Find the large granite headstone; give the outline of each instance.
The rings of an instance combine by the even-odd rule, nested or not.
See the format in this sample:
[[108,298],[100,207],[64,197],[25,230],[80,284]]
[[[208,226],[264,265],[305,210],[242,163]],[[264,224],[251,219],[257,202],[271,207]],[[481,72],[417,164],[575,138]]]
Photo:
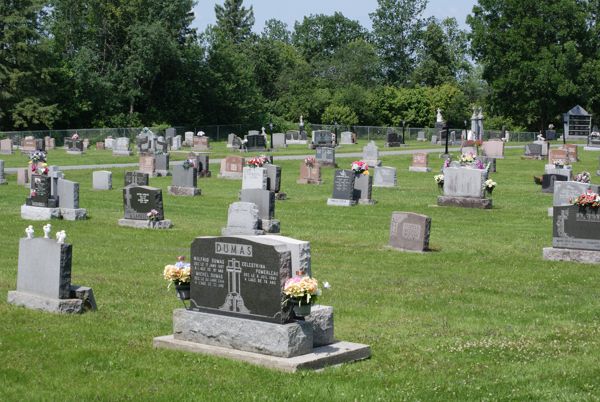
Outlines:
[[491,158],[502,159],[504,158],[504,142],[500,140],[492,140],[488,141],[483,141],[481,147],[483,155]]
[[170,155],[167,153],[160,153],[155,155],[154,154],[155,166],[155,171],[158,176],[170,176],[170,164],[169,166]]
[[332,134],[330,131],[324,130],[314,130],[312,133],[312,140],[313,146],[333,146],[332,138]]
[[283,133],[274,133],[272,137],[273,141],[272,148],[277,149],[281,148],[285,148],[287,147],[285,134]]
[[247,142],[245,145],[246,149],[249,151],[266,150],[267,146],[266,144],[266,140],[264,136],[260,134],[253,134],[255,135],[250,135],[246,136]]
[[267,172],[265,167],[244,167],[243,170],[242,189],[260,189],[264,190],[267,189]]
[[408,212],[393,212],[391,219],[389,245],[397,249],[422,252],[428,250],[429,246],[429,239],[431,223],[431,218],[427,216]]
[[331,147],[327,147],[318,146],[316,149],[316,159],[320,166],[331,166],[336,167],[335,154],[335,148]]
[[269,190],[263,189],[242,189],[240,193],[240,200],[243,202],[250,202],[256,204],[258,208],[261,220],[272,220],[274,216],[275,212],[275,194]]
[[333,186],[333,192],[332,197],[328,199],[327,205],[338,206],[350,206],[356,203],[354,183],[355,185],[355,173],[351,170],[336,170],[335,172]]
[[553,247],[586,250],[600,251],[600,210],[595,208],[582,208],[575,205],[569,206],[560,206],[554,207],[553,222]]
[[157,220],[164,220],[162,189],[146,186],[141,186],[131,185],[123,188],[124,218],[132,220],[148,220],[147,214],[152,210],[158,211]]
[[193,166],[186,168],[182,165],[175,165],[173,169],[173,177],[171,185],[168,189],[169,194],[187,196],[195,196],[200,194],[200,191],[197,187],[197,169]]
[[404,141],[403,136],[398,134],[394,132],[388,132],[386,135],[386,141],[384,145],[384,147],[399,147],[404,144]]
[[33,174],[31,177],[31,191],[29,200],[28,205],[39,207],[49,207],[49,201],[51,197],[51,179],[49,176]]
[[249,238],[239,237],[199,237],[194,240],[191,247],[191,261],[192,269],[190,306],[192,310],[214,314],[225,315],[283,324],[289,320],[289,312],[284,311],[282,293],[284,283],[292,275],[291,266],[291,253],[282,243],[260,237]]
[[484,195],[484,183],[487,178],[487,173],[484,169],[462,168],[456,168],[450,167],[444,169],[444,196],[469,197],[482,198]]

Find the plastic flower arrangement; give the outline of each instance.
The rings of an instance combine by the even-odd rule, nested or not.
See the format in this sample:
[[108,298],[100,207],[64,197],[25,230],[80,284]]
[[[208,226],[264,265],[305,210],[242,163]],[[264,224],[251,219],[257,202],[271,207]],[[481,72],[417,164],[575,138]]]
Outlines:
[[351,166],[351,170],[353,170],[356,174],[360,174],[369,175],[368,166],[367,162],[362,161],[358,160],[360,161],[356,161],[352,162]]
[[585,171],[582,172],[576,175],[575,180],[575,181],[583,183],[590,183],[591,179],[591,176],[589,172]]
[[182,165],[185,170],[187,170],[194,167],[195,166],[194,161],[195,160],[190,159],[186,159],[183,163]]
[[437,186],[443,186],[444,182],[444,175],[442,174],[437,174],[439,175],[435,175],[434,178],[435,182],[439,185]]
[[566,161],[561,159],[557,159],[553,161],[554,166],[563,166],[568,165],[568,161]]
[[31,172],[34,174],[47,175],[49,171],[48,166],[46,162],[46,154],[42,151],[35,151],[30,154],[30,159],[29,164],[31,167]]
[[494,189],[497,185],[497,183],[491,179],[487,179],[484,183],[484,186],[485,190],[491,194]]
[[261,167],[265,164],[269,163],[267,157],[263,155],[262,155],[255,157],[251,158],[247,161],[247,165],[250,167]]
[[308,276],[295,276],[285,281],[283,292],[286,296],[284,303],[293,300],[300,305],[305,304],[311,304],[315,302],[317,298],[321,294],[321,290],[319,289],[317,280]]
[[309,156],[304,159],[304,164],[309,167],[313,167],[316,163],[316,158],[312,156]]
[[165,280],[169,281],[168,288],[170,288],[171,284],[175,284],[177,286],[183,283],[189,283],[191,276],[191,269],[190,264],[184,262],[185,258],[184,256],[179,256],[177,264],[169,264],[164,267],[163,276]]
[[71,138],[73,140],[78,140],[80,138],[78,134],[76,133],[74,133]]
[[586,193],[580,195],[572,200],[573,204],[582,207],[587,207],[596,208],[600,207],[600,195],[596,193],[589,189]]
[[159,213],[156,209],[152,209],[151,211],[147,213],[147,217],[149,221],[156,221],[160,220],[158,218]]
[[475,155],[473,153],[470,153],[466,154],[462,154],[459,159],[459,163],[462,165],[472,164],[473,163],[477,160]]

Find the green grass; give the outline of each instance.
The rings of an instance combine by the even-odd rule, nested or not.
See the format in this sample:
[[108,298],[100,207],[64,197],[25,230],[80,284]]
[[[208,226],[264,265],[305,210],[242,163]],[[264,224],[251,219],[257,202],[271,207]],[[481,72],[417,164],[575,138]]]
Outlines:
[[[335,330],[337,339],[370,344],[373,356],[369,360],[316,372],[287,374],[224,359],[152,348],[152,338],[172,333],[171,311],[181,306],[161,276],[164,265],[188,251],[194,236],[217,235],[226,223],[228,205],[236,199],[241,182],[217,179],[217,166],[211,166],[215,177],[199,180],[202,197],[174,197],[165,193],[171,178],[151,178],[151,185],[163,188],[166,215],[176,226],[168,231],[135,230],[116,225],[122,213],[121,188],[124,169],[113,169],[114,191],[91,191],[91,171],[66,171],[66,178],[80,182],[80,204],[88,210],[89,220],[77,222],[52,221],[54,230],[65,229],[73,246],[73,283],[94,287],[99,311],[78,316],[59,316],[7,305],[5,297],[0,298],[0,400],[14,401],[29,400],[321,400],[598,400],[600,395],[600,274],[599,266],[541,260],[542,248],[551,245],[551,220],[545,212],[553,201],[534,184],[532,176],[542,174],[544,161],[520,160],[521,149],[507,151],[507,159],[497,161],[493,210],[436,207],[437,188],[432,173],[409,173],[410,155],[383,157],[384,165],[398,167],[398,188],[374,188],[375,206],[326,207],[326,199],[331,195],[333,169],[324,169],[322,186],[296,185],[300,161],[282,161],[282,188],[289,200],[277,201],[276,212],[284,235],[311,241],[313,276],[332,285],[320,301],[335,308]],[[28,192],[15,184],[15,175],[8,175],[9,185],[0,187],[0,295],[16,288],[18,241],[29,222],[21,220],[19,209]],[[431,252],[424,254],[402,253],[386,248],[391,212],[410,211],[432,216]],[[596,172],[599,155],[581,150],[574,170]],[[85,164],[127,160],[107,157],[93,150],[88,155],[72,159]],[[50,153],[50,164],[69,164],[72,157],[59,150]],[[442,161],[430,155],[430,165],[436,170]],[[347,167],[352,160],[338,157],[338,164]],[[285,153],[308,153],[305,146]],[[39,235],[43,222],[33,223]],[[223,151],[215,145],[215,158]]]

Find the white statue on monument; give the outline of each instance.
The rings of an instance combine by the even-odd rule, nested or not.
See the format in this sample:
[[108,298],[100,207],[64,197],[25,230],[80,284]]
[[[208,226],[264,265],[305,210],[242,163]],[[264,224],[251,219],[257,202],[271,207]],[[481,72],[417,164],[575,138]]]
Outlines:
[[443,123],[444,121],[442,115],[441,110],[439,107],[437,110],[436,122],[439,123]]
[[48,239],[51,237],[49,237],[51,230],[51,224],[47,224],[43,226],[44,238]]
[[34,230],[32,225],[29,225],[25,230],[26,236],[27,234],[27,239],[33,239],[34,237]]
[[56,235],[57,243],[62,244],[64,244],[65,240],[67,236],[65,231],[63,230],[62,230],[56,233]]

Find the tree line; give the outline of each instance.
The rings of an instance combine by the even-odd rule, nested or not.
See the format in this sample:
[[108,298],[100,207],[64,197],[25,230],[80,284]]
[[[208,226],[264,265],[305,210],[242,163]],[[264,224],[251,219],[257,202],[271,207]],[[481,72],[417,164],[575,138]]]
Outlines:
[[262,33],[253,33],[254,11],[240,0],[229,0],[200,12],[215,13],[217,23],[202,32],[192,29],[194,0],[4,0],[0,6],[0,130],[115,126],[228,124],[233,123],[264,125],[271,120],[279,130],[302,116],[312,123],[355,125],[433,126],[437,107],[452,126],[461,128],[470,118],[472,106],[483,106],[486,116],[486,127],[539,130],[551,123],[560,126],[562,114],[578,103],[596,116],[600,111],[600,34],[598,23],[600,0],[479,0],[466,20],[471,32],[462,29],[454,18],[439,19],[423,17],[427,0],[378,0],[377,8],[369,15],[373,26],[370,31],[341,13],[308,15],[290,27],[275,18],[267,21]]

